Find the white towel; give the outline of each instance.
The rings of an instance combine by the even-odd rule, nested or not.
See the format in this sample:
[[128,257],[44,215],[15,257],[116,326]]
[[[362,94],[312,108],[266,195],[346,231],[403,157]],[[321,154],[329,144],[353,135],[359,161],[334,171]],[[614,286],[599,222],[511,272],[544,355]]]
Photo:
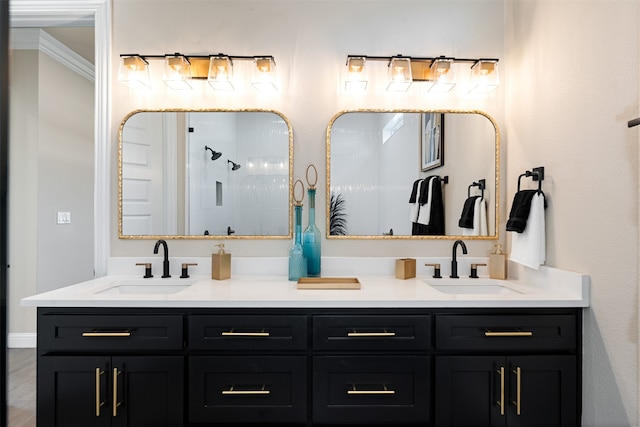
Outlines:
[[473,228],[463,228],[463,236],[487,236],[488,234],[487,230],[486,207],[486,201],[482,198],[477,198],[474,203],[474,207]]
[[421,188],[422,183],[423,185],[423,180],[420,180],[417,185],[416,190],[416,200],[411,206],[410,215],[410,219],[409,217],[411,223],[417,222],[419,209],[419,202],[418,202],[420,194]]
[[544,198],[544,194],[538,193],[533,196],[531,203],[530,211],[526,226],[522,233],[512,232],[512,247],[510,257],[511,260],[526,266],[537,270],[540,266],[544,264],[546,258],[545,237]]
[[430,223],[431,204],[434,184],[440,178],[436,177],[430,177],[428,183],[423,183],[423,185],[428,185],[428,193],[427,202],[423,205],[420,206],[419,211],[417,222],[423,225],[429,225]]

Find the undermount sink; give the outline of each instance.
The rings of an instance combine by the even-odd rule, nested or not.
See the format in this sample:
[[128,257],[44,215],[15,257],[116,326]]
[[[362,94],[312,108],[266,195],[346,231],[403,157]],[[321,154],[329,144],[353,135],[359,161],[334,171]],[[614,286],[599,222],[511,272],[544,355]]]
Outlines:
[[109,287],[99,291],[95,294],[173,294],[186,289],[195,282],[182,279],[168,279],[142,279],[120,280],[112,282]]
[[501,280],[481,278],[475,279],[442,279],[440,282],[438,279],[426,280],[425,283],[439,292],[447,294],[472,295],[492,294],[494,295],[517,294],[523,293],[508,286]]

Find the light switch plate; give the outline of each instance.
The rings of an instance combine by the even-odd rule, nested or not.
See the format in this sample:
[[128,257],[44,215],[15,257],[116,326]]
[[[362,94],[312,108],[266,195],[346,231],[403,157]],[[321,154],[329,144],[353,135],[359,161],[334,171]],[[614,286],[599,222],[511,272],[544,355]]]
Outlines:
[[57,212],[57,223],[60,224],[70,224],[71,222],[70,212]]

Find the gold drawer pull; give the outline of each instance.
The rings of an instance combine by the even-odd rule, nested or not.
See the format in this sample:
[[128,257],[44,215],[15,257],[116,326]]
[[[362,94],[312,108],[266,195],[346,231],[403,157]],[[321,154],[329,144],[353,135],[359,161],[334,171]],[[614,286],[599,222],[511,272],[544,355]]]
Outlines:
[[100,418],[101,407],[105,404],[101,400],[101,375],[105,374],[100,368],[96,368],[95,371],[95,416]]
[[500,406],[500,415],[504,417],[505,411],[505,374],[505,369],[504,367],[500,367],[499,371],[498,369],[498,373],[500,376],[500,398],[498,402],[497,401],[499,408]]
[[117,408],[123,403],[118,401],[118,377],[122,372],[123,371],[119,371],[117,367],[113,369],[113,402],[112,415],[113,417],[117,417]]
[[226,336],[245,337],[269,337],[271,333],[267,332],[235,332],[232,330],[230,331],[221,333],[221,336]]
[[352,395],[391,395],[395,394],[395,390],[349,390],[348,389],[347,394]]
[[521,369],[522,368],[518,367],[516,369],[511,371],[516,375],[516,400],[511,402],[516,406],[516,415],[520,416],[521,414]]
[[485,331],[484,335],[487,337],[529,337],[533,336],[533,332],[529,331],[507,331],[501,332]]
[[348,332],[347,336],[350,337],[394,337],[396,334],[393,332],[386,332],[388,331],[380,332],[359,332],[353,331],[355,332]]
[[271,393],[270,390],[266,390],[263,385],[262,389],[258,390],[234,390],[234,389],[233,385],[229,390],[222,390],[222,395],[268,395]]
[[84,332],[82,333],[82,337],[127,337],[131,336],[131,333],[127,331],[123,332]]
[[357,390],[355,386],[350,390],[347,390],[347,394],[350,395],[391,395],[395,394],[395,390],[391,390],[387,389],[386,385],[385,385],[383,390]]

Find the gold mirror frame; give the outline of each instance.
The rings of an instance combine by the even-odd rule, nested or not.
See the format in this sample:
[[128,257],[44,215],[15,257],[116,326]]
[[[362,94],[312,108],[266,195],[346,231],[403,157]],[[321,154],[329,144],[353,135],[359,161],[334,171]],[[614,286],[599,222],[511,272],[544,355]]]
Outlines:
[[[326,217],[325,226],[327,239],[344,240],[456,240],[460,239],[471,240],[499,240],[500,200],[500,135],[499,128],[495,120],[488,114],[479,110],[456,110],[452,109],[436,110],[408,109],[355,109],[340,111],[331,118],[326,130],[326,200]],[[495,234],[488,236],[439,235],[330,235],[331,168],[331,134],[334,123],[337,119],[347,113],[410,113],[473,114],[481,115],[488,119],[494,128],[495,132],[495,143],[494,156],[495,174],[494,205],[495,217],[494,226]]]
[[[118,134],[118,238],[125,240],[155,240],[159,239],[184,240],[214,240],[227,239],[250,240],[276,240],[291,239],[293,235],[293,213],[292,209],[293,167],[293,131],[292,126],[287,117],[279,111],[267,109],[144,109],[140,109],[131,112],[124,117],[119,127]],[[243,112],[272,113],[283,119],[287,126],[288,134],[288,155],[289,161],[288,172],[289,176],[288,181],[288,234],[284,235],[127,235],[123,234],[123,206],[122,189],[123,178],[122,173],[123,163],[122,140],[124,127],[128,119],[136,113],[180,113],[221,112],[236,113]]]

